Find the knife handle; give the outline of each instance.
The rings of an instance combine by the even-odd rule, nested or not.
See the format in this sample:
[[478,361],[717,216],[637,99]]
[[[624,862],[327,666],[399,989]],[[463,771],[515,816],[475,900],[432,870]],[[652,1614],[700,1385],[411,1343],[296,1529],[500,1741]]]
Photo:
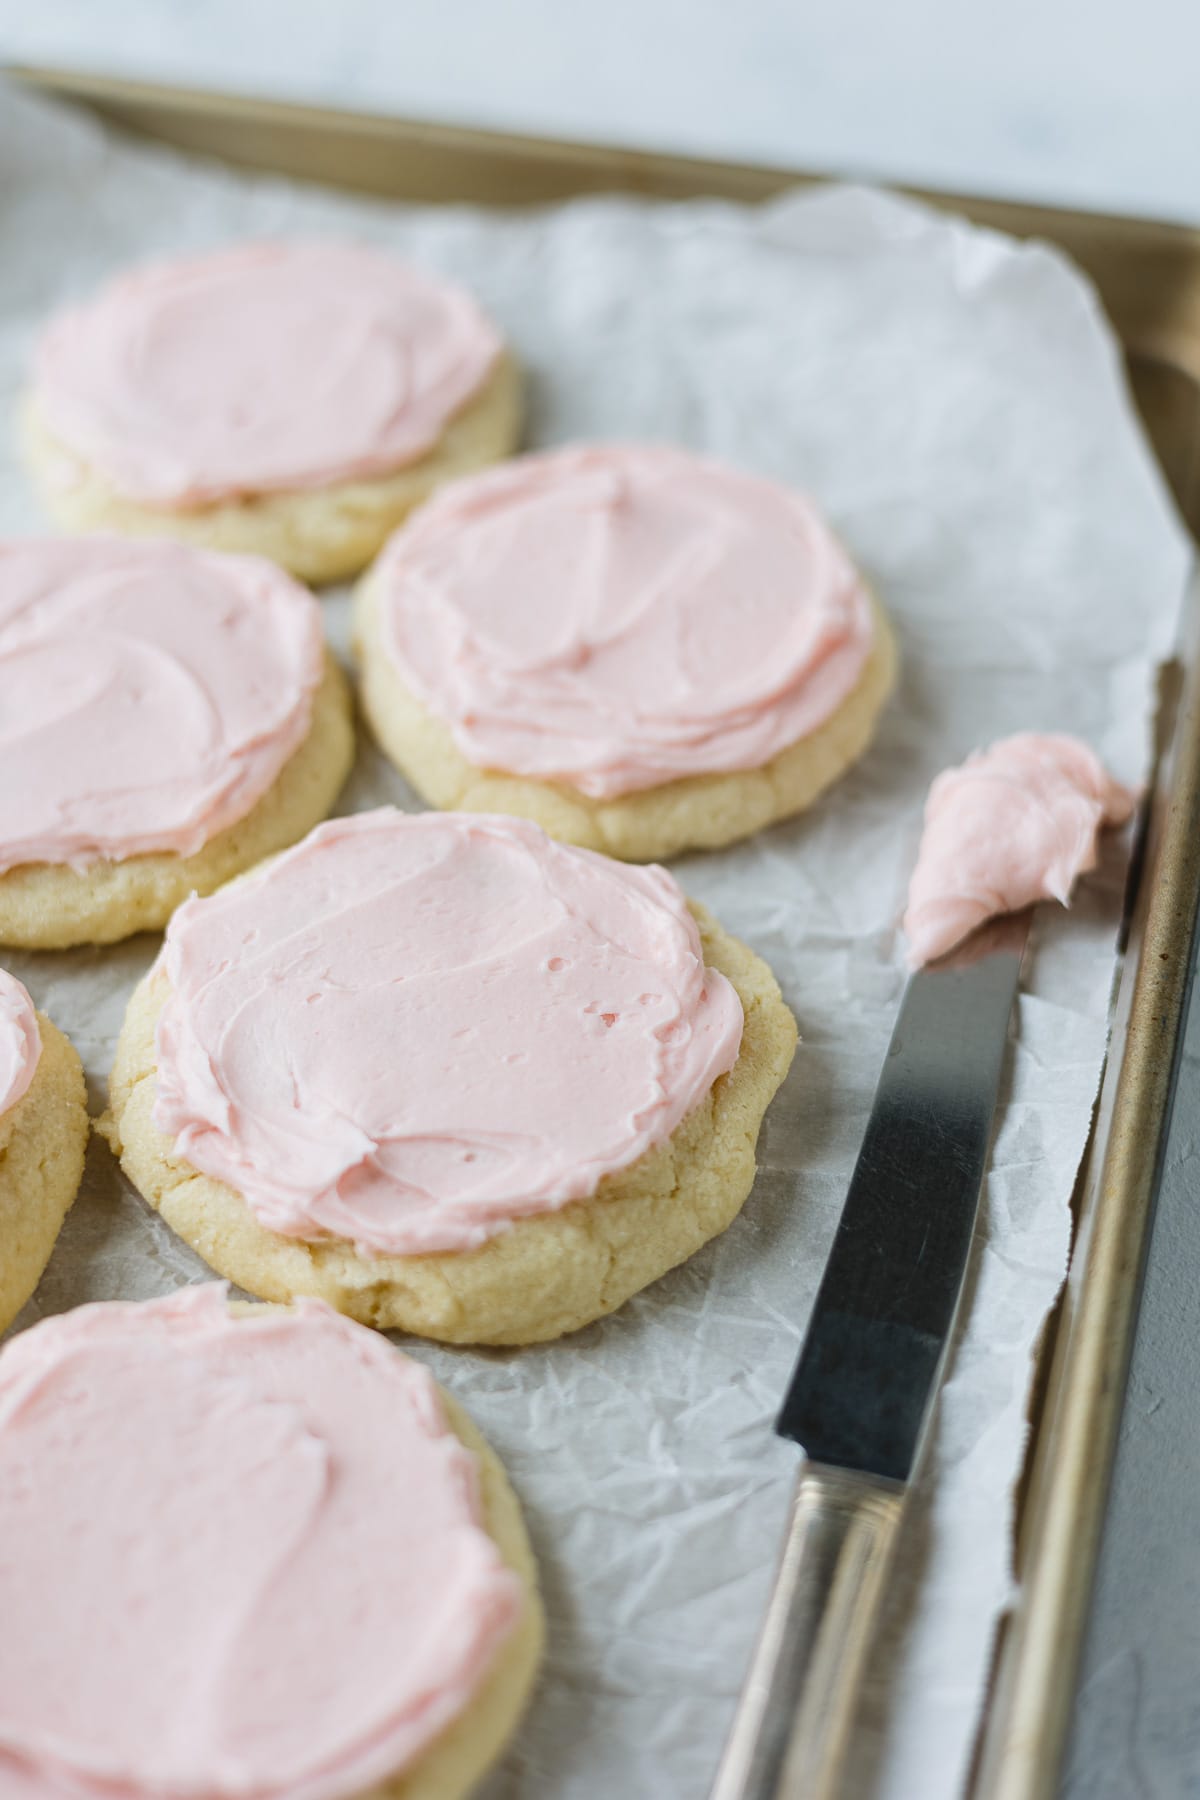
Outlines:
[[840,1780],[856,1699],[878,1615],[905,1494],[901,1484],[808,1462],[798,1480],[776,1581],[710,1800],[843,1800]]

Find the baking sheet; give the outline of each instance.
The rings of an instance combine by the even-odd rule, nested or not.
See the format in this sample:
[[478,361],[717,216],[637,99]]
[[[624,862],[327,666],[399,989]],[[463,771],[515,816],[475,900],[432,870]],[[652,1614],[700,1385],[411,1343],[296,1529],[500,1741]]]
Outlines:
[[[761,1176],[743,1218],[714,1246],[613,1318],[556,1347],[488,1354],[415,1348],[468,1404],[509,1465],[530,1514],[553,1628],[547,1674],[521,1741],[489,1791],[499,1796],[701,1795],[710,1777],[760,1612],[795,1459],[769,1432],[848,1177],[902,980],[894,927],[930,775],[984,737],[1029,725],[1080,730],[1128,781],[1145,774],[1153,659],[1170,645],[1186,564],[1186,545],[1124,397],[1119,355],[1087,288],[1060,260],[859,189],[792,196],[756,214],[711,203],[661,209],[627,201],[587,201],[524,217],[380,207],[186,165],[165,152],[114,145],[95,125],[7,93],[0,108],[3,249],[0,377],[15,402],[33,331],[48,306],[83,292],[127,258],[270,230],[349,229],[404,249],[470,282],[504,324],[531,374],[531,442],[610,434],[674,439],[809,486],[824,503],[896,618],[905,666],[901,689],[872,755],[812,815],[735,851],[678,863],[680,878],[774,964],[805,1040],[760,1144]],[[962,1338],[944,1398],[927,1495],[914,1514],[851,1789],[910,1800],[960,1789],[996,1616],[1008,1593],[1009,1490],[1021,1457],[1030,1350],[1065,1266],[1068,1199],[1098,1079],[1123,865],[1119,843],[1069,916],[1039,921]],[[128,1190],[96,1144],[84,1192],[26,1321],[83,1299],[157,1293],[206,1273]],[[125,996],[156,948],[148,938],[112,951],[7,959],[84,1053],[98,1104]],[[414,801],[365,746],[343,806]],[[0,468],[0,525],[36,529],[35,508],[6,443]],[[331,636],[342,643],[345,601],[327,601]]]

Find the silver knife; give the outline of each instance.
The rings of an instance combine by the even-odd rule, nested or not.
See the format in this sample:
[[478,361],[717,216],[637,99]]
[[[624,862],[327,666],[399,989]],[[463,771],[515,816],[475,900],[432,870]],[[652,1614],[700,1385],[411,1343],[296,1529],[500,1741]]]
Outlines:
[[955,958],[913,974],[907,985],[832,1249],[776,1431],[807,1452],[796,1487],[778,1573],[711,1800],[838,1800],[849,1731],[906,1496],[925,1444],[959,1304],[985,1171],[1029,918],[1025,913],[976,936]]

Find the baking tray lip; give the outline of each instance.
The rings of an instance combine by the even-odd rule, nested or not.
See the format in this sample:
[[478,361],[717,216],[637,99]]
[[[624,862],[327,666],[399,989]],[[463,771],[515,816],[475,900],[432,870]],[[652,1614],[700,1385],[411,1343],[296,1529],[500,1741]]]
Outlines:
[[974,215],[992,211],[1025,215],[1030,225],[1021,235],[1053,237],[1055,224],[1087,224],[1121,235],[1175,245],[1200,255],[1200,227],[1157,215],[1134,214],[1015,197],[1006,193],[926,186],[918,181],[895,181],[876,171],[801,168],[785,163],[737,157],[723,158],[666,147],[649,148],[605,139],[579,139],[346,106],[115,74],[82,67],[50,64],[0,63],[0,75],[50,96],[99,107],[106,104],[157,107],[202,118],[217,113],[245,121],[390,140],[420,141],[434,151],[526,157],[553,165],[576,164],[582,169],[611,164],[614,175],[669,170],[685,177],[744,178],[748,186],[760,186],[763,199],[797,185],[843,182],[879,185],[943,209]]
[[[1167,1122],[1200,885],[1200,842],[1192,822],[1200,810],[1200,591],[1193,590],[1186,618],[1189,636],[1179,652],[1185,682],[1157,768],[1150,806],[1146,856],[1119,983],[1109,1051],[1079,1195],[1079,1229],[1064,1292],[1065,1310],[1049,1373],[1053,1413],[1042,1413],[1033,1436],[1033,1505],[1016,1633],[983,1724],[972,1792],[992,1800],[1049,1800],[1056,1789],[1081,1632],[1124,1389],[1141,1258],[1156,1185],[1153,1159],[1138,1155],[1150,1130],[1157,1145]],[[482,163],[491,154],[512,166],[556,166],[564,184],[572,171],[604,174],[576,191],[633,189],[659,198],[703,193],[706,175],[721,179],[725,196],[749,201],[832,175],[436,124],[39,66],[5,71],[31,89],[96,109],[115,123],[154,137],[153,121],[185,115],[217,132],[222,118],[264,131],[341,137]],[[1177,370],[1200,393],[1200,231],[1185,225],[991,198],[900,188],[933,205],[1013,233],[1055,241],[1093,276],[1125,349]],[[263,160],[261,150],[242,164],[339,184],[335,177]],[[202,133],[177,146],[220,158],[228,147]],[[572,191],[563,185],[509,204],[545,203]],[[1098,261],[1122,276],[1115,288],[1098,275]]]
[[[230,164],[409,203],[522,208],[620,192],[663,201],[709,198],[758,203],[798,187],[862,176],[546,137],[274,99],[45,65],[0,65],[0,70],[32,92],[89,107],[118,128]],[[1179,370],[1200,385],[1200,228],[1185,224],[891,183],[917,201],[1018,237],[1057,245],[1092,281],[1128,353]]]

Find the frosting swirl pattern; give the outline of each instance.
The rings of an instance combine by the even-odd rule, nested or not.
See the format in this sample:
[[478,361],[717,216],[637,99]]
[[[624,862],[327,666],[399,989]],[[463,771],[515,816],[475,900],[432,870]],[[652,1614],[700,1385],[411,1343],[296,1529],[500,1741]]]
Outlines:
[[1103,826],[1125,823],[1133,810],[1133,794],[1109,776],[1088,746],[1070,736],[1021,733],[972,754],[962,766],[945,771],[932,784],[926,804],[924,827],[903,922],[911,964],[919,966],[943,955],[990,918],[1051,898],[1067,904],[1077,877],[1096,866],[1098,834]]
[[90,301],[52,319],[36,351],[35,401],[58,441],[103,473],[123,496],[152,505],[181,508],[257,493],[309,489],[393,471],[418,459],[433,447],[451,419],[482,387],[501,351],[500,336],[474,300],[462,289],[365,245],[331,240],[259,242],[134,270],[112,282]]
[[306,736],[325,657],[319,609],[314,598],[266,560],[203,553],[163,540],[99,538],[10,540],[0,544],[0,748],[0,871],[36,861],[84,868],[100,858],[123,859],[156,850],[190,855],[253,808]]
[[31,1084],[41,1053],[41,1042],[34,1005],[24,986],[6,971],[0,969],[0,1118],[21,1100]]
[[381,1338],[312,1301],[233,1320],[221,1286],[210,1283],[152,1303],[90,1305],[36,1324],[0,1351],[0,1797],[10,1800],[324,1800],[359,1793],[411,1765],[471,1700],[521,1609],[520,1586],[480,1523],[476,1463],[447,1425],[433,1378]]
[[161,961],[171,989],[158,1022],[156,1122],[188,1162],[239,1191],[263,1226],[290,1237],[339,1236],[370,1252],[412,1254],[475,1247],[513,1221],[592,1195],[601,1180],[665,1138],[736,1059],[742,1031],[741,1003],[727,979],[704,966],[697,927],[674,880],[659,867],[635,868],[555,843],[528,821],[461,814],[403,814],[383,809],[325,823],[253,877],[178,909],[169,925]]
[[845,552],[810,502],[797,492],[676,449],[603,444],[530,456],[446,487],[390,540],[374,573],[385,650],[405,684],[449,727],[462,754],[476,765],[569,784],[588,797],[606,799],[699,773],[757,768],[816,729],[849,697],[861,674],[874,638],[870,597]]

